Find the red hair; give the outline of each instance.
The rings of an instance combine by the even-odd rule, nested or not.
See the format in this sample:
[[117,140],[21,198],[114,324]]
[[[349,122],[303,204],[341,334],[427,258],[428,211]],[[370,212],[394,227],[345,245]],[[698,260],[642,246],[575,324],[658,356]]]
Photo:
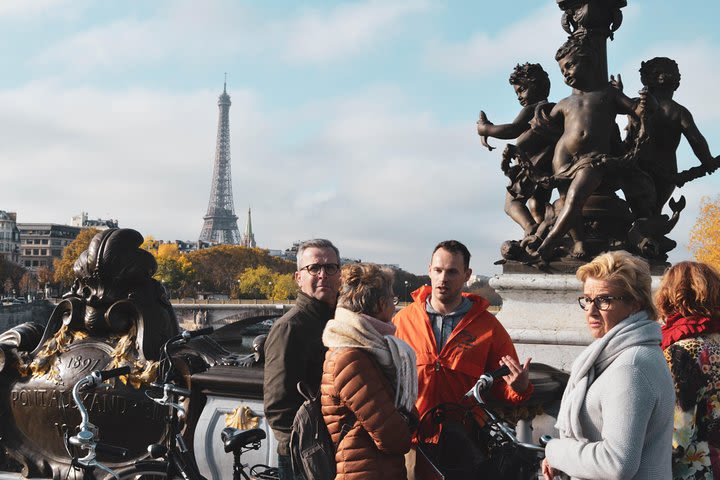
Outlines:
[[718,307],[720,307],[720,276],[714,268],[707,264],[698,262],[684,261],[674,265],[667,270],[662,279],[658,290],[655,295],[655,304],[662,318],[666,318],[674,314],[680,314],[684,317],[713,317],[718,315]]

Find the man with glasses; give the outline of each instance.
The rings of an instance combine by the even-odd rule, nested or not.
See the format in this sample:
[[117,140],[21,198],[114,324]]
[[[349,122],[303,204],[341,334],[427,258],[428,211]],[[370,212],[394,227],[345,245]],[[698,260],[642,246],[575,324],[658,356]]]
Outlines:
[[315,392],[319,389],[326,350],[321,339],[325,324],[333,317],[340,285],[340,257],[338,249],[329,241],[324,239],[313,239],[301,243],[298,248],[295,277],[299,290],[295,306],[273,324],[265,344],[264,391],[264,406],[266,418],[278,442],[278,451],[280,480],[303,478],[293,476],[290,458],[289,441],[294,417],[304,400],[295,387],[301,380]]
[[[462,292],[473,271],[469,268],[470,253],[463,243],[453,240],[440,242],[434,249],[429,267],[430,286],[424,286],[412,293],[413,302],[398,313],[393,320],[397,328],[396,336],[410,344],[416,352],[418,372],[418,399],[416,405],[421,416],[431,409],[443,403],[460,403],[466,393],[483,373],[507,365],[511,372],[502,381],[496,383],[491,390],[494,397],[516,403],[527,399],[533,390],[529,380],[529,358],[523,365],[519,364],[514,346],[507,331],[488,310],[489,302],[480,296]],[[424,440],[435,443],[439,437],[430,433]]]

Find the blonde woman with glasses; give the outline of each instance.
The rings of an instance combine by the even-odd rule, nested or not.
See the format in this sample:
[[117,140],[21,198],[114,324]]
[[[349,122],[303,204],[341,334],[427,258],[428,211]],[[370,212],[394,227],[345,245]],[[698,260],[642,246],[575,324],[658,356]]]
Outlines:
[[557,422],[560,438],[551,440],[546,447],[546,457],[543,463],[543,474],[546,480],[556,477],[591,480],[630,479],[670,480],[673,426],[674,390],[671,377],[660,346],[661,334],[651,294],[651,277],[648,263],[622,250],[603,254],[578,269],[577,277],[583,284],[583,292],[578,301],[594,340],[575,360],[562,400]]

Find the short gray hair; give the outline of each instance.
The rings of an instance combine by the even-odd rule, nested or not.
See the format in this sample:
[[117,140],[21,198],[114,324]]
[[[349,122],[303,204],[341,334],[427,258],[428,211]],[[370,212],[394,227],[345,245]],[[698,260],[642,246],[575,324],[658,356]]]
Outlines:
[[317,238],[304,241],[299,244],[296,257],[297,266],[298,272],[301,267],[301,259],[303,254],[306,249],[310,248],[331,249],[335,252],[339,264],[340,262],[340,256],[338,248],[332,244],[329,240]]

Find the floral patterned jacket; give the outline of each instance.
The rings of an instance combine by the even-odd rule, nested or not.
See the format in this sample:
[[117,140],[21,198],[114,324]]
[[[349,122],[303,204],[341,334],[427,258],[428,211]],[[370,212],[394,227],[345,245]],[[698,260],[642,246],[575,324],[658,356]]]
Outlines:
[[720,332],[683,339],[665,348],[664,354],[670,368],[676,388],[676,403],[674,419],[673,450],[673,479],[720,479]]

